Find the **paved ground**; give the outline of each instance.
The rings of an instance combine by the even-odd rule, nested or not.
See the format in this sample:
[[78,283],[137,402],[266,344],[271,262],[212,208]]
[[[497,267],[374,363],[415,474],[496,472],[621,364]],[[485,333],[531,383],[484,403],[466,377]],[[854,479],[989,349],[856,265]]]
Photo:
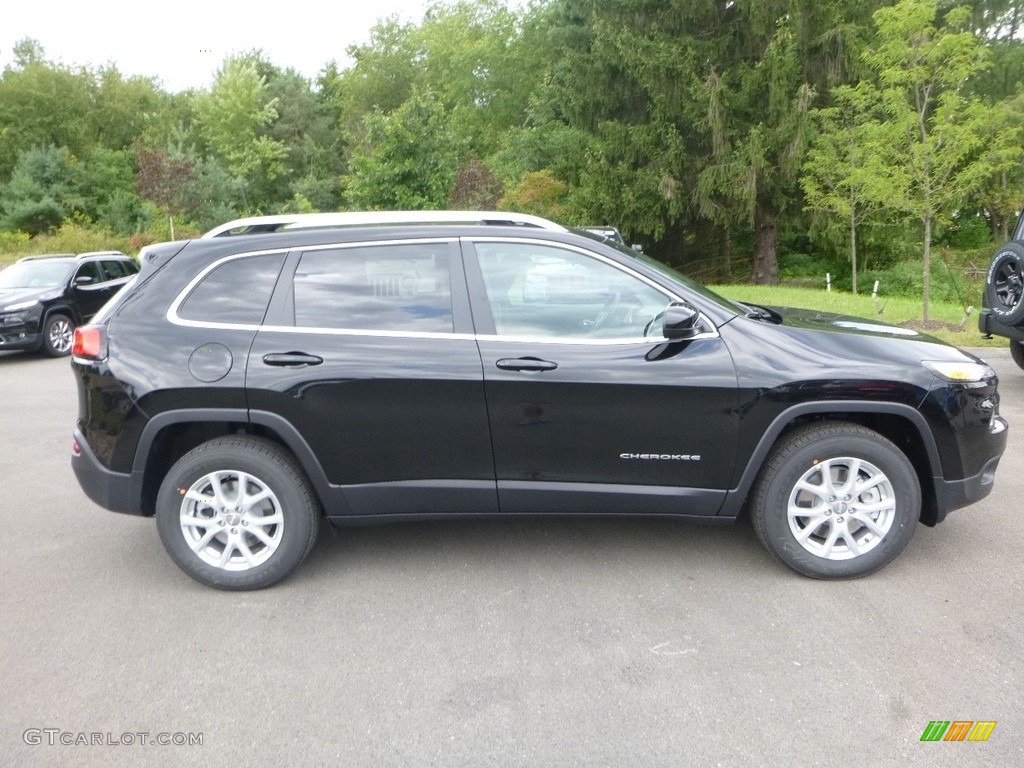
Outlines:
[[[748,526],[720,529],[658,521],[515,522],[409,524],[325,534],[299,573],[276,589],[229,595],[205,588],[185,577],[164,554],[152,521],[107,513],[85,500],[69,469],[70,432],[78,406],[67,361],[0,355],[0,754],[3,765],[518,766],[731,766],[1024,765],[1022,570],[1024,467],[1024,376],[1004,350],[985,350],[1003,380],[1003,411],[1014,427],[993,495],[934,529],[920,528],[905,554],[879,574],[856,582],[822,583],[796,576],[770,560]],[[934,720],[998,720],[988,743],[920,743],[925,725]],[[201,734],[202,745],[60,745],[95,733],[101,741],[153,741],[161,734]]]

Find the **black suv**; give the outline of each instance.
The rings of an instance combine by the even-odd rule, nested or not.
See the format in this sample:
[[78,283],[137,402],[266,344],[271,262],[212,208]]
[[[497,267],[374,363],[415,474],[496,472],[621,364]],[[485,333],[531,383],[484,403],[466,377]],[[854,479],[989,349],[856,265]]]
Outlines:
[[1022,212],[1015,226],[1011,240],[1001,246],[991,260],[986,277],[986,284],[983,300],[983,308],[979,315],[979,329],[990,337],[994,335],[1008,338],[1012,359],[1024,370],[1024,212]]
[[87,496],[108,509],[153,517],[168,553],[192,578],[222,589],[260,588],[281,580],[301,562],[312,546],[322,517],[335,524],[492,515],[650,515],[729,522],[748,509],[757,534],[772,554],[798,572],[817,578],[859,577],[883,567],[906,546],[919,521],[929,525],[988,494],[1007,438],[994,372],[982,360],[916,332],[835,314],[742,305],[724,299],[640,253],[537,218],[502,213],[316,214],[235,221],[196,240],[147,247],[139,277],[75,336],[73,365],[81,398],[71,464]]
[[27,257],[0,271],[0,350],[41,350],[52,357],[70,354],[75,327],[86,322],[138,272],[137,262],[120,252],[106,251],[79,254],[58,254]]

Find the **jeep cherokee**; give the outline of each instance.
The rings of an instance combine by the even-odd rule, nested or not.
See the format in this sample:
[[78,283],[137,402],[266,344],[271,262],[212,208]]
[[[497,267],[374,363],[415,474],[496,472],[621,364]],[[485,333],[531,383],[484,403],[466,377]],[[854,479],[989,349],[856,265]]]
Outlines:
[[992,368],[970,354],[910,330],[823,312],[749,306],[728,301],[638,251],[531,216],[477,211],[269,216],[231,222],[195,240],[149,246],[141,254],[142,271],[88,326],[76,329],[72,362],[81,398],[71,464],[88,497],[110,510],[153,517],[168,554],[191,578],[222,589],[259,589],[284,579],[310,552],[322,518],[333,524],[500,515],[653,515],[723,522],[749,511],[757,535],[771,554],[795,571],[816,578],[857,578],[885,566],[906,546],[919,522],[930,526],[988,494],[1007,436]]

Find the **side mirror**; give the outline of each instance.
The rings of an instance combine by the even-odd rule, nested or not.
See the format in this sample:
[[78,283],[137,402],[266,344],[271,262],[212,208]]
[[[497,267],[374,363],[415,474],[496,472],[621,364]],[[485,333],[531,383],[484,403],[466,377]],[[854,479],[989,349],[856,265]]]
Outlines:
[[74,277],[73,285],[78,286],[82,286],[92,284],[95,278],[85,275]]
[[700,332],[698,325],[699,319],[699,312],[693,307],[688,304],[680,302],[674,302],[666,308],[663,318],[663,336],[668,339],[683,340],[692,338]]

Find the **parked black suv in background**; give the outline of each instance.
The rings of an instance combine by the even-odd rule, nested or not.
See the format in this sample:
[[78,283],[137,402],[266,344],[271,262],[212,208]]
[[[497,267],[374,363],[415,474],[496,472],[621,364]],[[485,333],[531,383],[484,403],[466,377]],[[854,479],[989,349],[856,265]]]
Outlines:
[[106,251],[79,254],[59,254],[27,257],[0,271],[0,350],[41,350],[52,357],[70,354],[75,327],[86,322],[138,272],[137,262],[120,252]]
[[653,515],[729,522],[748,508],[757,534],[772,554],[798,572],[817,578],[861,577],[886,565],[907,545],[919,521],[929,525],[988,494],[1007,438],[994,372],[978,358],[916,332],[834,314],[749,306],[729,302],[637,251],[533,217],[502,213],[427,212],[268,217],[232,222],[199,239],[145,248],[140,276],[75,336],[73,365],[80,391],[80,414],[73,442],[72,467],[89,497],[110,510],[154,516],[168,554],[194,579],[222,589],[260,588],[286,577],[310,551],[322,517],[336,524],[446,516],[534,515]]

